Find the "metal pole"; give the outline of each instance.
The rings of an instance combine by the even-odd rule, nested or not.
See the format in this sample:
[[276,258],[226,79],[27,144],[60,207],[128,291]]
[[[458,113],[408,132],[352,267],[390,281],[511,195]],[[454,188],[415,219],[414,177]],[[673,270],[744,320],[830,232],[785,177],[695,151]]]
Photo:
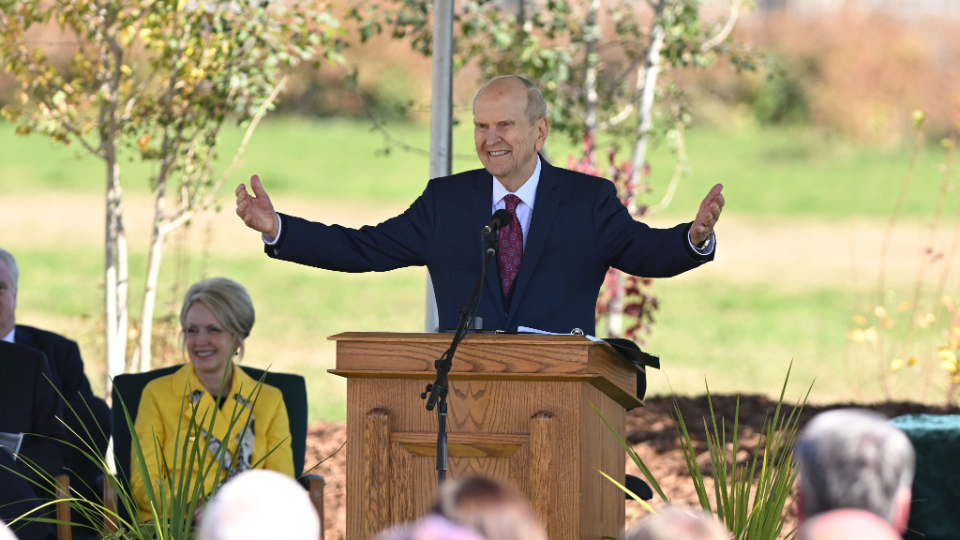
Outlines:
[[[454,0],[434,0],[434,22],[431,107],[431,142],[430,175],[431,179],[450,175],[452,170],[452,114],[453,44]],[[440,330],[435,295],[432,282],[428,272],[427,281],[425,332],[436,332]]]

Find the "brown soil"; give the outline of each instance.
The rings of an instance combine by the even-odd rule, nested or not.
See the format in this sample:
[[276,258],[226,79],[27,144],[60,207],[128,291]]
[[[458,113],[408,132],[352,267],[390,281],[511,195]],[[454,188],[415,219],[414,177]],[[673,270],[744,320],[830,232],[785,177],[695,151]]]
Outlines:
[[[698,506],[697,498],[685,464],[671,415],[674,403],[673,398],[658,397],[647,399],[646,407],[629,412],[627,419],[627,437],[640,457],[646,462],[666,493],[674,502]],[[325,540],[342,540],[345,536],[346,448],[344,444],[346,432],[344,423],[316,422],[309,427],[306,461],[308,467],[331,455],[312,472],[326,478],[325,505]],[[765,421],[773,415],[777,403],[763,396],[740,396],[740,437],[737,461],[752,456],[760,437]],[[960,409],[901,402],[891,402],[865,406],[840,404],[821,406],[807,406],[801,413],[800,421],[801,427],[814,415],[826,410],[850,406],[865,407],[881,413],[890,418],[908,414],[959,414]],[[676,401],[688,427],[695,450],[699,455],[708,450],[701,420],[710,415],[706,396],[686,398],[680,397]],[[731,423],[737,406],[737,396],[713,396],[714,413]],[[627,523],[644,518],[647,512],[631,500],[627,505]],[[628,461],[627,474],[641,475],[635,466]],[[784,406],[783,414],[788,414],[793,410],[793,406]],[[707,489],[712,490],[712,481],[707,477]],[[663,506],[654,498],[653,507]],[[793,519],[784,530],[792,530]]]

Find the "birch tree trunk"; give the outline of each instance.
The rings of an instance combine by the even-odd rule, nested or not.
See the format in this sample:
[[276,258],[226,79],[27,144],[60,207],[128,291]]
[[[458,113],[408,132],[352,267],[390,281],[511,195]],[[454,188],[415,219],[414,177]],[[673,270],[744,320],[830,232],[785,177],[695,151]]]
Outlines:
[[163,225],[163,217],[166,199],[166,188],[167,180],[163,174],[158,181],[153,229],[150,242],[148,262],[142,306],[139,321],[140,321],[138,345],[134,357],[134,369],[138,372],[145,372],[151,370],[151,348],[153,315],[155,307],[157,286],[164,247],[165,233]]
[[653,109],[657,79],[660,72],[660,56],[665,37],[663,14],[666,7],[670,0],[659,0],[654,17],[651,24],[650,41],[647,51],[644,70],[638,77],[638,86],[642,84],[638,99],[637,111],[638,117],[637,138],[633,155],[631,175],[628,184],[628,209],[632,215],[636,213],[637,207],[637,194],[646,161],[645,156],[649,144],[650,132],[652,125]]
[[[162,147],[165,157],[162,162],[158,176],[155,194],[155,211],[149,251],[148,263],[140,319],[140,324],[137,347],[134,354],[133,369],[141,373],[151,370],[152,354],[151,349],[153,316],[156,300],[156,293],[163,253],[165,239],[168,228],[165,217],[166,195],[169,175],[175,158],[174,153],[171,149],[171,137],[169,129],[165,134]],[[180,134],[178,131],[176,136],[179,141]]]
[[598,102],[597,87],[597,66],[599,57],[596,51],[596,46],[601,37],[600,28],[597,24],[597,14],[600,8],[600,0],[590,0],[587,10],[584,29],[586,48],[586,66],[584,87],[585,107],[585,137],[588,145],[587,152],[587,159],[592,169],[597,170],[596,141],[598,124],[597,117],[597,106]]
[[112,391],[112,378],[124,372],[127,334],[128,259],[127,246],[123,223],[122,193],[120,179],[120,168],[117,153],[116,140],[119,129],[117,118],[123,51],[114,36],[105,35],[101,44],[100,54],[104,60],[103,85],[104,101],[100,107],[98,115],[98,123],[100,130],[100,141],[107,172],[104,293],[105,297],[104,331],[105,335],[105,393],[109,397]]
[[[631,215],[635,215],[638,207],[637,194],[646,161],[645,156],[647,150],[652,124],[653,109],[657,79],[660,71],[660,56],[665,37],[663,14],[670,0],[658,0],[651,23],[650,40],[645,57],[644,69],[638,74],[637,111],[638,117],[637,138],[632,158],[631,174],[627,184],[627,208]],[[624,284],[626,277],[618,272],[615,286],[610,298],[607,331],[609,337],[621,337],[623,329]]]
[[104,309],[105,359],[105,392],[108,397],[112,390],[112,377],[124,371],[124,350],[119,348],[120,343],[119,334],[121,330],[118,324],[121,310],[119,290],[120,276],[119,262],[121,258],[120,233],[120,212],[119,167],[113,147],[106,146],[105,159],[107,166],[106,215],[105,234]]

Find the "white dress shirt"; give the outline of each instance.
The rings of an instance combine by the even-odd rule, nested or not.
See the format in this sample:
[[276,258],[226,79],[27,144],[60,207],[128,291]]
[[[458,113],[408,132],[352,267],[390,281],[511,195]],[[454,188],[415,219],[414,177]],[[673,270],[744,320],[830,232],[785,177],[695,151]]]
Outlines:
[[15,343],[14,339],[15,333],[15,329],[14,327],[7,335],[2,338],[2,342],[3,341],[11,343]]
[[[535,170],[529,179],[514,193],[521,200],[516,209],[516,213],[523,235],[523,247],[525,251],[533,211],[535,204],[536,193],[540,178],[541,168],[541,161],[538,155]],[[510,193],[496,177],[490,176],[493,185],[492,206],[491,214],[500,209],[505,209],[505,196]],[[694,245],[688,231],[687,239],[690,246],[698,254],[705,256],[713,252],[715,241],[715,233],[711,234],[705,246],[701,249]],[[275,245],[281,235],[282,220],[278,219],[278,233],[276,238],[270,238],[265,234],[261,235],[263,240],[267,245]]]
[[[541,168],[541,163],[538,156],[536,166],[532,175],[514,194],[520,199],[515,212],[521,228],[523,241],[523,247],[525,251],[535,201],[537,188],[539,183]],[[501,209],[505,209],[505,203],[504,198],[510,193],[497,178],[492,177],[493,189],[491,214]]]

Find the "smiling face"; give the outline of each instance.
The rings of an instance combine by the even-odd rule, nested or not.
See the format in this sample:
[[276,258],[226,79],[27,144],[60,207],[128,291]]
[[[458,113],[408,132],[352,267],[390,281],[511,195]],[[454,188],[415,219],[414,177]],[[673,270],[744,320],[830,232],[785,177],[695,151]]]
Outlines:
[[239,349],[239,341],[235,342],[234,335],[225,329],[223,325],[206,305],[200,301],[196,301],[191,306],[186,315],[184,329],[186,344],[186,349],[191,362],[197,372],[221,376],[229,362],[231,354]]
[[487,171],[500,181],[508,191],[515,192],[532,174],[536,167],[537,153],[543,148],[548,130],[547,118],[540,118],[531,123],[526,112],[528,97],[523,83],[513,77],[493,80],[477,97],[474,108],[475,143],[478,156]]
[[0,260],[0,339],[7,335],[15,326],[15,318],[16,302],[17,298],[16,289],[10,269],[4,261]]

